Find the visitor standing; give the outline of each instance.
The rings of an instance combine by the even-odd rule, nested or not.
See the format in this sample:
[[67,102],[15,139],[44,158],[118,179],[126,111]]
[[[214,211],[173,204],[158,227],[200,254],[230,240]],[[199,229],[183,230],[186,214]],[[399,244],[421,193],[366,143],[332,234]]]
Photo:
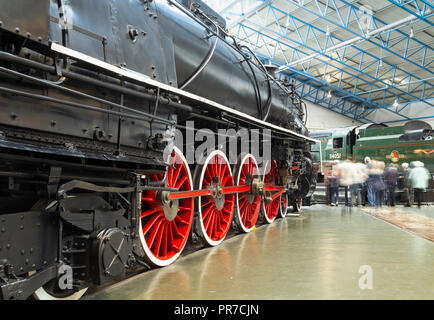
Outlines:
[[395,194],[397,186],[398,176],[398,172],[397,165],[392,163],[385,171],[384,179],[386,183],[387,187],[387,193],[388,205],[394,207],[395,205]]
[[414,168],[410,170],[409,179],[411,182],[412,188],[414,191],[414,200],[417,204],[420,209],[421,206],[423,193],[428,186],[428,183],[430,179],[430,175],[427,169],[424,167],[424,163],[416,160],[413,164]]

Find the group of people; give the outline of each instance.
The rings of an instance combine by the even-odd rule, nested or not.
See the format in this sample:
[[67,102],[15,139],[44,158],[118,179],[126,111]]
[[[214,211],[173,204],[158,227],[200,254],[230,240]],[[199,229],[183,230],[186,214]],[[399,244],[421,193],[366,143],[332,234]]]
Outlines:
[[[362,204],[368,205],[372,207],[380,207],[387,202],[389,206],[395,206],[396,202],[396,192],[400,176],[397,164],[391,163],[387,168],[383,161],[372,160],[368,157],[365,157],[364,164],[353,162],[351,158],[342,162],[336,162],[331,169],[326,175],[326,183],[329,187],[331,200],[331,206],[337,206],[339,202],[339,187],[345,188],[345,204],[351,206]],[[411,170],[408,163],[403,163],[402,167],[404,186],[404,195],[406,204],[411,207],[411,191],[414,190],[414,201],[420,208],[423,198],[423,192],[428,186],[431,177],[429,172],[421,161],[414,161]],[[347,195],[349,190],[350,196],[350,202]]]

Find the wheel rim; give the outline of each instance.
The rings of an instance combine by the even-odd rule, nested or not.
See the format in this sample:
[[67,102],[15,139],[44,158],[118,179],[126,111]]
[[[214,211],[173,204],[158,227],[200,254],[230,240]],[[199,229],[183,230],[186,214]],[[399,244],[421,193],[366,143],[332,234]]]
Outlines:
[[[263,208],[265,221],[268,223],[272,223],[276,218],[280,209],[281,195],[273,200],[268,204],[265,198],[263,201]],[[276,162],[273,160],[267,162],[265,168],[263,179],[264,185],[272,186],[276,186],[278,182],[278,171]],[[272,197],[273,194],[271,192],[267,192],[267,197]]]
[[[53,291],[50,289],[45,285],[44,286],[36,290],[33,294],[33,298],[37,300],[79,300],[86,292],[88,288],[83,289],[78,291],[61,291],[57,292]],[[59,279],[55,279],[56,282]]]
[[[252,231],[257,221],[261,206],[261,196],[259,195],[255,196],[244,193],[238,193],[236,196],[236,214],[235,216],[237,224],[242,232],[248,232]],[[252,178],[258,175],[258,165],[253,155],[247,154],[240,161],[237,169],[236,184],[240,186],[249,184]]]
[[286,193],[282,195],[280,205],[281,203],[280,211],[280,215],[282,218],[286,217],[288,208],[288,196]]
[[[183,199],[174,201],[170,201],[163,205],[156,202],[157,191],[148,191],[142,195],[142,212],[140,222],[140,237],[145,254],[146,260],[155,266],[165,266],[174,262],[180,255],[186,244],[191,227],[193,218],[194,204],[194,199]],[[180,151],[175,147],[170,157],[170,163],[172,167],[169,167],[167,174],[166,187],[171,188],[176,188],[183,191],[193,190],[191,174],[186,160]],[[162,174],[154,174],[150,176],[151,181],[159,181],[163,178]]]
[[300,212],[301,210],[302,204],[302,200],[300,199],[296,200],[294,200],[293,205],[293,211],[296,212]]
[[[199,229],[198,232],[200,238],[208,245],[215,246],[221,243],[226,236],[230,228],[233,216],[233,212],[235,203],[235,194],[226,195],[204,196],[198,198]],[[223,152],[216,150],[209,155],[203,166],[198,167],[201,173],[199,178],[198,187],[199,190],[205,189],[213,185],[219,188],[225,187],[234,186],[234,181],[231,169],[228,160]]]

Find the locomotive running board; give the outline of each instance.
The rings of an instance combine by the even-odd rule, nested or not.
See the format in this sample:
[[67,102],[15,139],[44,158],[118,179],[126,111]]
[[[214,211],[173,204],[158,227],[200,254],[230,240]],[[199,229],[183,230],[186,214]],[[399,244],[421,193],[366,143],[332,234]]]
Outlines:
[[295,132],[256,118],[223,105],[216,102],[188,92],[177,88],[172,87],[158,81],[153,80],[147,76],[131,70],[113,65],[102,61],[82,53],[53,42],[51,45],[51,49],[56,52],[82,62],[92,65],[123,77],[127,79],[140,82],[149,86],[159,88],[162,90],[167,91],[185,98],[211,106],[229,114],[239,117],[248,122],[252,122],[265,127],[306,140],[313,143],[319,143],[320,141]]

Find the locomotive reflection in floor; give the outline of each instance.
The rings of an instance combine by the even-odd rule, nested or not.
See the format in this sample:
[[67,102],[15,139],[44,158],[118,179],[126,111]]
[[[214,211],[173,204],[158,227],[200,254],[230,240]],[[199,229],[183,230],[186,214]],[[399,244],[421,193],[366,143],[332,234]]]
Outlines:
[[[261,226],[250,234],[233,236],[215,248],[208,248],[184,255],[181,259],[171,266],[146,272],[87,296],[85,299],[173,299],[177,300],[194,299],[245,299],[249,300],[262,299],[434,299],[434,275],[432,271],[432,263],[434,259],[434,246],[432,242],[399,229],[390,224],[366,214],[360,208],[330,207],[319,205],[304,209],[304,214],[298,218],[290,217],[283,220],[277,220],[274,224]],[[359,286],[359,280],[363,275],[359,273],[360,267],[369,265],[373,271],[373,290],[362,290]],[[431,207],[420,210],[428,215]]]

